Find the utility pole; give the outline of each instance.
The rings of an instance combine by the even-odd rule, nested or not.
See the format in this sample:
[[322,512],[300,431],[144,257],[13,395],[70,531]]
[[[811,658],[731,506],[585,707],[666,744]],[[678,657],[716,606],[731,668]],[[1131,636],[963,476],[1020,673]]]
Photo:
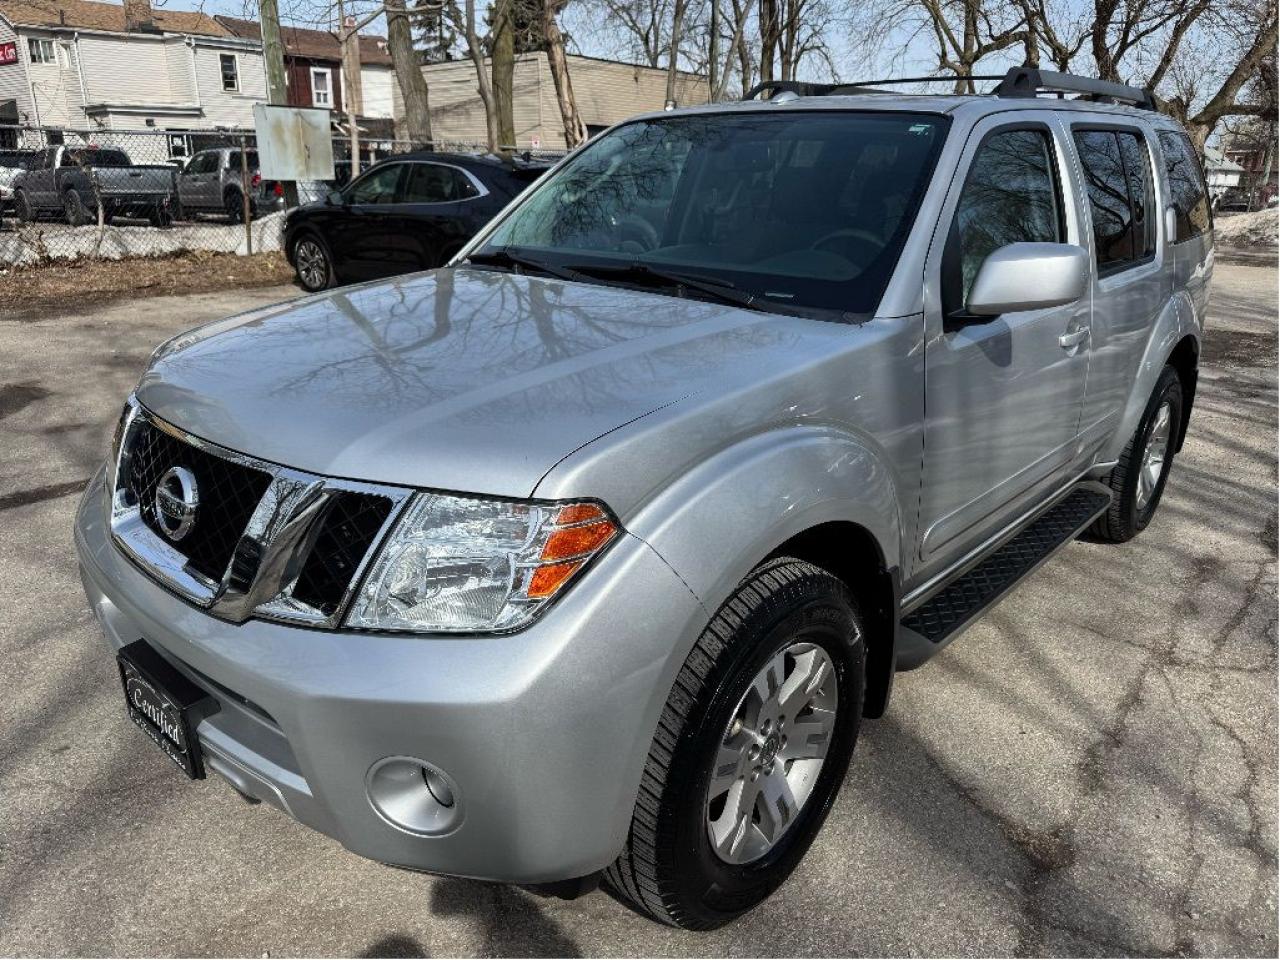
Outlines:
[[[281,37],[278,4],[277,0],[260,0],[259,4],[264,61],[267,83],[268,103],[274,105],[287,105],[288,99],[284,61],[284,49]],[[282,184],[284,190],[286,207],[295,207],[299,204],[296,183],[285,180]]]
[[342,59],[342,72],[346,82],[345,101],[347,122],[350,137],[351,175],[352,180],[360,174],[360,143],[358,116],[362,109],[362,92],[360,67],[359,34],[353,17],[349,23],[346,16],[343,0],[337,0],[337,8]]

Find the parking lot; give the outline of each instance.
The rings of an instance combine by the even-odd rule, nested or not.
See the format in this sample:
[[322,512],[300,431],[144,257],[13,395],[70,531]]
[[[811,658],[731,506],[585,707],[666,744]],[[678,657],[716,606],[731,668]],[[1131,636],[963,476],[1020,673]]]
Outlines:
[[249,807],[217,779],[189,783],[125,718],[115,667],[82,600],[70,529],[79,490],[101,459],[118,409],[156,342],[197,322],[296,294],[290,287],[121,302],[14,320],[0,318],[0,583],[0,675],[10,679],[0,705],[0,954],[37,955],[934,955],[1277,955],[1276,269],[1219,263],[1191,430],[1155,522],[1130,545],[1072,544],[934,662],[899,678],[887,717],[865,725],[844,791],[819,839],[793,878],[762,907],[727,929],[703,935],[668,930],[634,916],[601,891],[574,902],[544,900],[515,889],[401,872],[361,860],[265,806]]

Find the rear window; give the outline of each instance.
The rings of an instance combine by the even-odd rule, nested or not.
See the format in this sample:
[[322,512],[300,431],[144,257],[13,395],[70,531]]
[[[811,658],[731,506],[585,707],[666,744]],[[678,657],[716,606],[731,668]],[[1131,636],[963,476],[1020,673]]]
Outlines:
[[122,167],[131,165],[130,159],[123,151],[112,149],[103,149],[83,148],[81,149],[69,149],[64,152],[62,165],[70,166]]
[[1176,212],[1176,232],[1172,242],[1181,242],[1202,235],[1212,226],[1207,193],[1201,168],[1187,135],[1170,131],[1163,131],[1158,134],[1172,199]]
[[[232,150],[229,155],[228,166],[229,170],[237,172],[241,171],[241,152],[237,150]],[[253,171],[257,170],[259,165],[257,151],[250,150],[246,152],[244,156],[247,161],[249,170]]]

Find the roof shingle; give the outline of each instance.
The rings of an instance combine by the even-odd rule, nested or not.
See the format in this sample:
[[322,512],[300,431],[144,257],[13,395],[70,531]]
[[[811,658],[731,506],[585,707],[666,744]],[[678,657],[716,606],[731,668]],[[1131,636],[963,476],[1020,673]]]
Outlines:
[[[0,0],[0,13],[13,24],[35,26],[66,27],[128,33],[123,5],[87,0]],[[211,17],[199,12],[170,10],[152,7],[152,19],[156,28],[164,32],[212,36],[232,36],[231,31]]]
[[[281,36],[287,56],[339,62],[341,58],[341,44],[336,33],[287,25],[281,25]],[[385,38],[378,36],[360,35],[360,63],[368,65],[391,65],[392,61],[386,46]],[[233,35],[241,38],[259,40],[261,36],[259,22],[219,15],[214,18]]]

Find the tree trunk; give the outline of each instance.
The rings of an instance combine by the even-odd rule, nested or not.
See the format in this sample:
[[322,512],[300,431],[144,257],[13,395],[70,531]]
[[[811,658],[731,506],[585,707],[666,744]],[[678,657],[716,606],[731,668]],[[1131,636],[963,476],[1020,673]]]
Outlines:
[[492,36],[492,81],[498,144],[500,151],[514,146],[516,137],[514,124],[513,101],[514,94],[515,28],[512,5],[515,0],[497,0],[493,7]]
[[412,141],[425,145],[432,141],[428,85],[423,75],[417,54],[413,47],[410,19],[406,13],[405,0],[385,0],[388,38],[387,44],[404,102],[406,136]]
[[760,81],[779,79],[774,76],[776,54],[780,33],[780,12],[778,6],[780,0],[760,0],[759,22],[761,43],[760,50]]
[[674,4],[667,70],[665,102],[672,103],[677,100],[676,87],[681,34],[686,7],[686,0],[674,0]]
[[567,0],[543,0],[543,31],[549,68],[553,79],[565,134],[566,145],[570,150],[587,140],[587,131],[576,104],[565,52],[563,35],[558,25],[557,15]]

